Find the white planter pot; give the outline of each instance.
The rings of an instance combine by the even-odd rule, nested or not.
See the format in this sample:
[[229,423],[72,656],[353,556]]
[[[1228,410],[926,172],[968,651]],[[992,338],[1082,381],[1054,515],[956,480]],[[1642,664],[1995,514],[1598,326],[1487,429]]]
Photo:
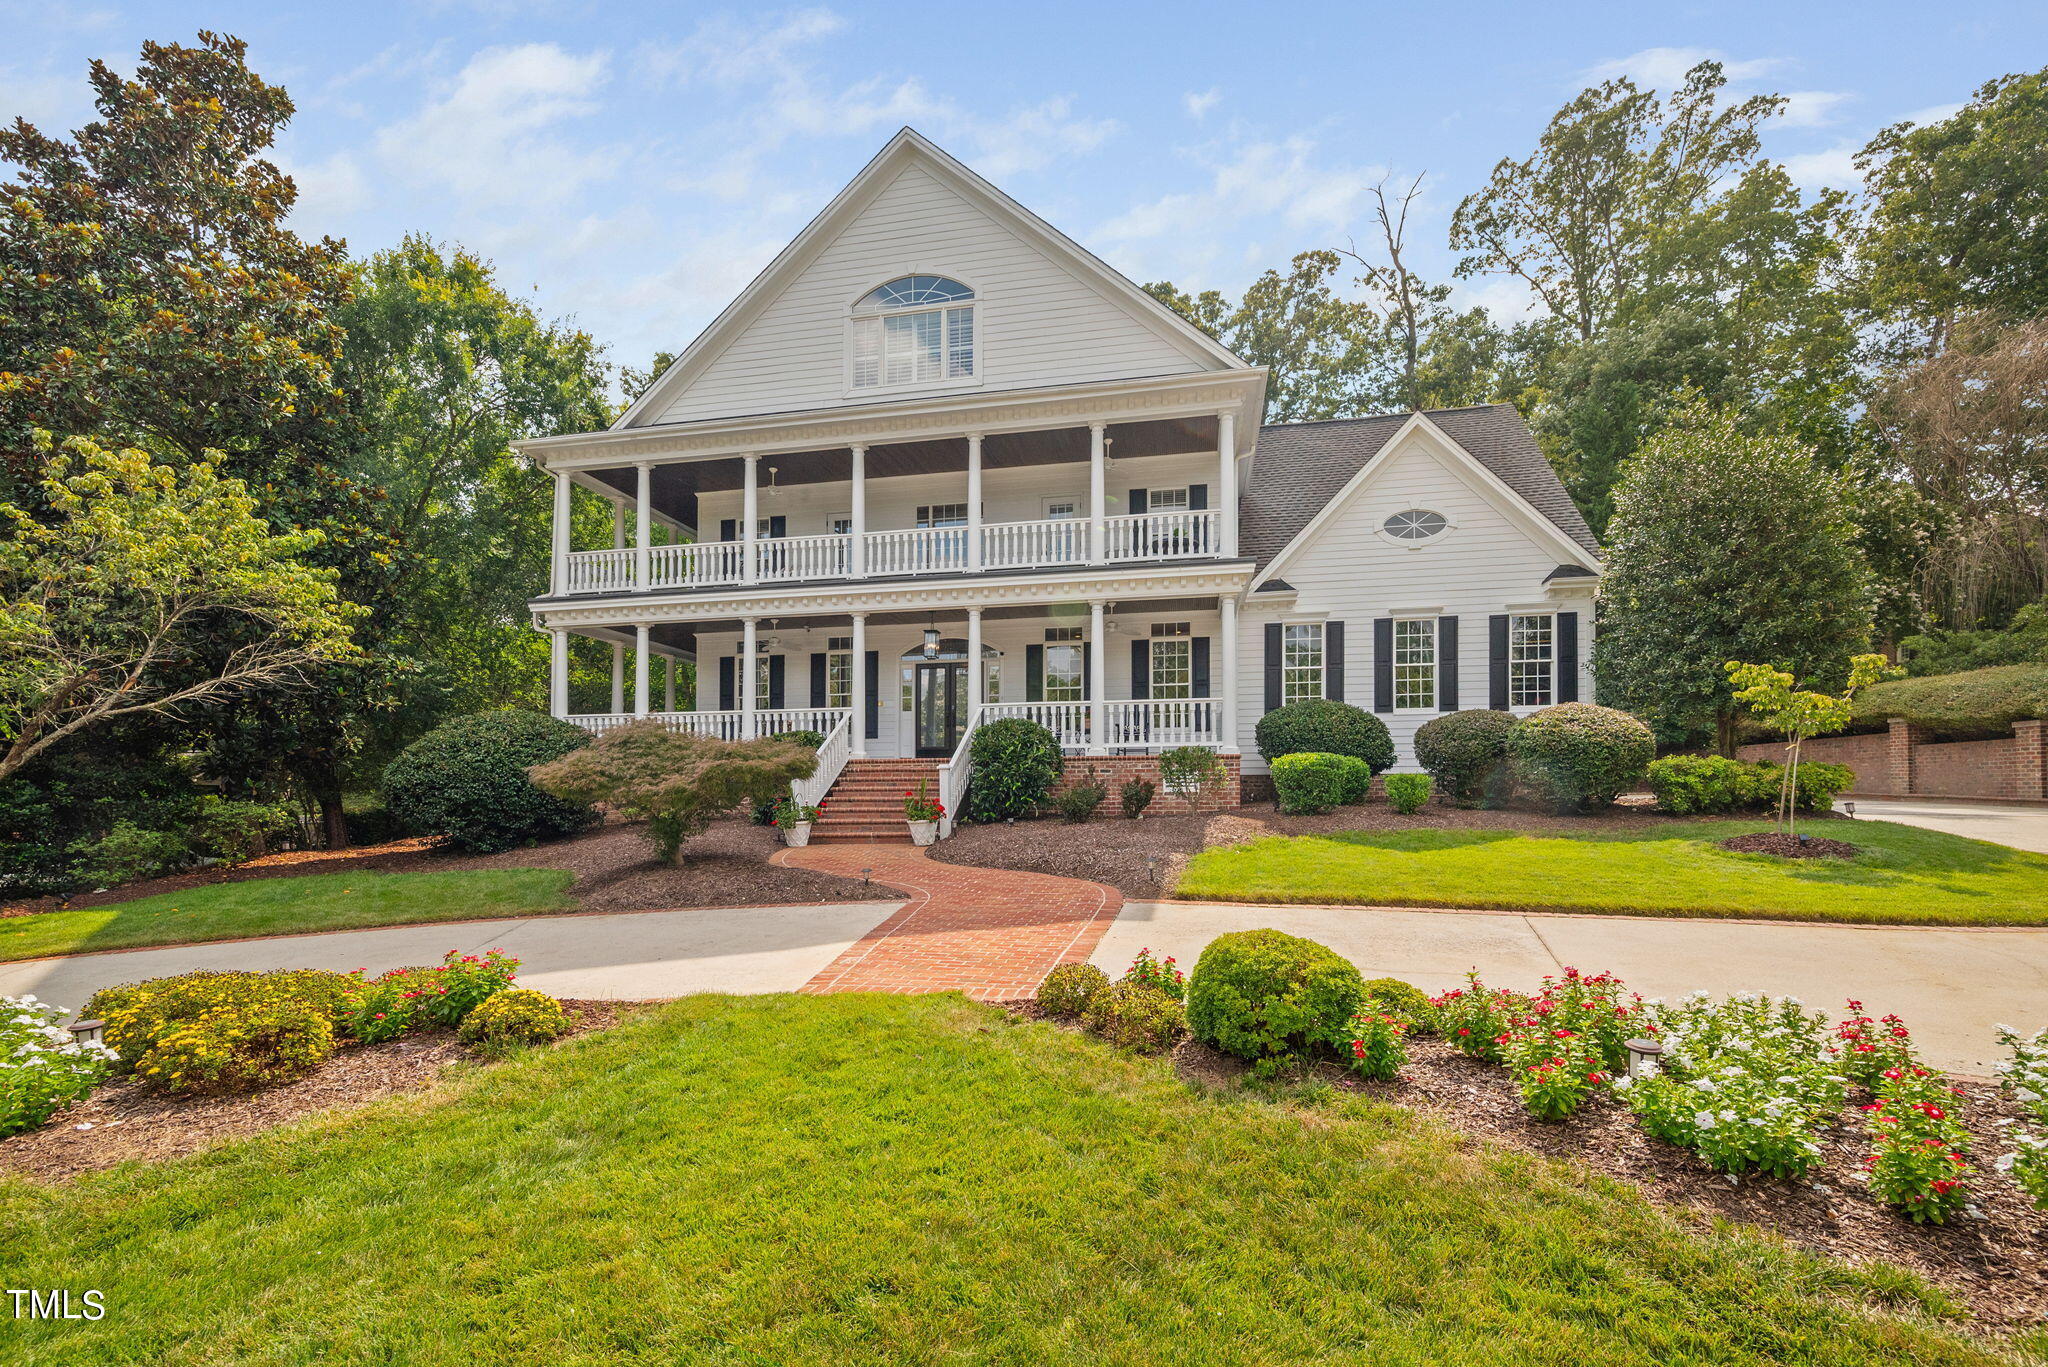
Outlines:
[[917,846],[929,846],[935,843],[938,823],[934,821],[907,821],[913,844]]
[[782,828],[784,843],[790,847],[807,847],[811,833],[811,823],[805,822]]

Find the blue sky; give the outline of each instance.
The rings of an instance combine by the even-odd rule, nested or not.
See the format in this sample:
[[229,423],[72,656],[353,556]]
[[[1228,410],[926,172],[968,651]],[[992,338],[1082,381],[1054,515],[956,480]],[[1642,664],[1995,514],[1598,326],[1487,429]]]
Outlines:
[[[854,4],[790,8],[595,3],[590,0],[441,0],[437,3],[0,3],[0,113],[67,130],[90,115],[82,73],[94,55],[129,69],[142,39],[185,40],[202,27],[246,37],[256,69],[291,90],[300,110],[278,153],[301,186],[300,231],[334,233],[366,253],[413,229],[478,249],[549,315],[573,315],[626,363],[685,344],[901,124],[910,123],[1133,277],[1231,289],[1303,249],[1366,236],[1365,191],[1383,177],[1429,172],[1411,235],[1424,273],[1448,278],[1447,218],[1502,155],[1525,156],[1553,110],[1586,82],[1619,72],[1665,88],[1698,56],[1722,57],[1741,92],[1775,90],[1794,97],[1768,144],[1806,185],[1854,184],[1850,156],[1876,128],[1905,117],[1940,117],[1988,77],[2048,64],[2048,6],[2033,3],[1506,4]],[[1512,284],[1484,279],[1460,286],[1464,299],[1519,308]]]

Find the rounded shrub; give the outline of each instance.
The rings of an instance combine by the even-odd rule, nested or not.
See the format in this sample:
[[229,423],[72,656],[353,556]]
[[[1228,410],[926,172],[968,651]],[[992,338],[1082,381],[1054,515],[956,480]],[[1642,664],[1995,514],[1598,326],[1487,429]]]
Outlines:
[[559,1038],[572,1027],[570,1017],[560,1001],[544,992],[525,988],[508,988],[494,994],[475,1007],[462,1020],[458,1036],[466,1043],[496,1048],[544,1043]]
[[1369,798],[1374,771],[1368,763],[1350,755],[1333,756],[1339,761],[1341,779],[1340,806],[1363,805]]
[[1269,763],[1281,813],[1300,815],[1327,812],[1342,802],[1346,787],[1346,756],[1320,753],[1298,753],[1278,756]]
[[1439,716],[1418,728],[1414,741],[1416,759],[1451,800],[1461,806],[1472,806],[1484,800],[1507,768],[1509,737],[1517,721],[1510,712],[1490,709],[1468,709]]
[[1400,979],[1386,977],[1364,981],[1362,1011],[1380,1012],[1398,1017],[1412,1026],[1418,1026],[1427,1019],[1430,999],[1422,990]]
[[1064,1018],[1080,1017],[1097,996],[1110,985],[1110,979],[1104,971],[1091,963],[1058,964],[1047,976],[1039,987],[1037,998],[1040,1008],[1048,1014]]
[[1004,718],[977,728],[970,742],[971,775],[965,804],[967,821],[985,823],[1029,816],[1042,804],[1061,776],[1062,758],[1058,737],[1048,728],[1023,718]]
[[394,817],[416,834],[443,836],[457,848],[486,854],[582,831],[598,818],[593,808],[564,801],[538,789],[528,778],[527,768],[559,759],[589,743],[590,735],[572,724],[531,712],[501,710],[451,720],[407,747],[384,771],[381,796]]
[[1201,954],[1187,986],[1187,1019],[1196,1037],[1226,1052],[1252,1060],[1300,1054],[1319,1046],[1335,1048],[1349,1042],[1348,1023],[1363,1001],[1364,987],[1358,970],[1342,956],[1315,942],[1267,928],[1220,935]]
[[1375,774],[1390,768],[1395,762],[1394,744],[1385,723],[1373,714],[1346,703],[1329,700],[1309,700],[1289,704],[1265,713],[1257,723],[1255,734],[1258,751],[1269,763],[1279,756],[1310,752],[1353,756],[1366,762]]
[[1181,1004],[1151,984],[1127,979],[1107,985],[1094,997],[1083,1014],[1088,1028],[1110,1043],[1142,1053],[1156,1052],[1172,1045],[1185,1020]]
[[333,1052],[334,1023],[309,1003],[279,998],[221,1007],[181,1022],[161,1033],[135,1061],[135,1078],[149,1088],[174,1093],[239,1092],[303,1077]]
[[1724,756],[1680,754],[1657,759],[1646,767],[1645,778],[1661,809],[1677,816],[1727,813],[1755,803],[1751,766]]
[[1558,811],[1583,813],[1603,808],[1641,779],[1655,752],[1655,739],[1649,727],[1627,712],[1586,703],[1566,703],[1541,710],[1517,723],[1509,738],[1518,776]]
[[1389,774],[1384,781],[1389,804],[1395,812],[1406,815],[1418,814],[1428,802],[1432,794],[1435,781],[1430,774]]

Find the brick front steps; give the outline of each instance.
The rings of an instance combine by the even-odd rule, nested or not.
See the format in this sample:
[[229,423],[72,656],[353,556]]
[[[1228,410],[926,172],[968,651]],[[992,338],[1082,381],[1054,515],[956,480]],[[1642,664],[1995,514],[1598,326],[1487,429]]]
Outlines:
[[819,820],[812,825],[812,844],[856,843],[910,845],[909,831],[903,815],[903,792],[914,791],[923,780],[930,795],[936,797],[938,760],[926,759],[850,759],[828,794]]

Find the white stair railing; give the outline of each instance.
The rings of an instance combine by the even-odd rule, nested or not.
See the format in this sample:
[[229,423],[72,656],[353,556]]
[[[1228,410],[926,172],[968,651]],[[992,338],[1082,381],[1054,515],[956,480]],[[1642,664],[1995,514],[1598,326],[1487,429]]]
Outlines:
[[972,710],[968,722],[952,755],[937,767],[937,799],[945,812],[938,825],[938,836],[942,839],[950,837],[969,786],[972,770],[970,751],[973,735],[989,710],[985,705]]
[[1088,521],[1068,518],[986,524],[983,528],[984,566],[989,569],[1031,568],[1085,563],[1088,557]]
[[792,801],[805,805],[815,805],[823,801],[844,768],[851,751],[851,712],[847,711],[841,714],[817,752],[818,765],[811,778],[791,781]]
[[630,549],[610,549],[593,551],[571,552],[566,559],[567,593],[599,593],[631,590],[634,586],[634,551]]
[[1220,545],[1219,512],[1212,510],[1172,511],[1115,516],[1105,520],[1106,558],[1111,561],[1141,560],[1215,555]]

